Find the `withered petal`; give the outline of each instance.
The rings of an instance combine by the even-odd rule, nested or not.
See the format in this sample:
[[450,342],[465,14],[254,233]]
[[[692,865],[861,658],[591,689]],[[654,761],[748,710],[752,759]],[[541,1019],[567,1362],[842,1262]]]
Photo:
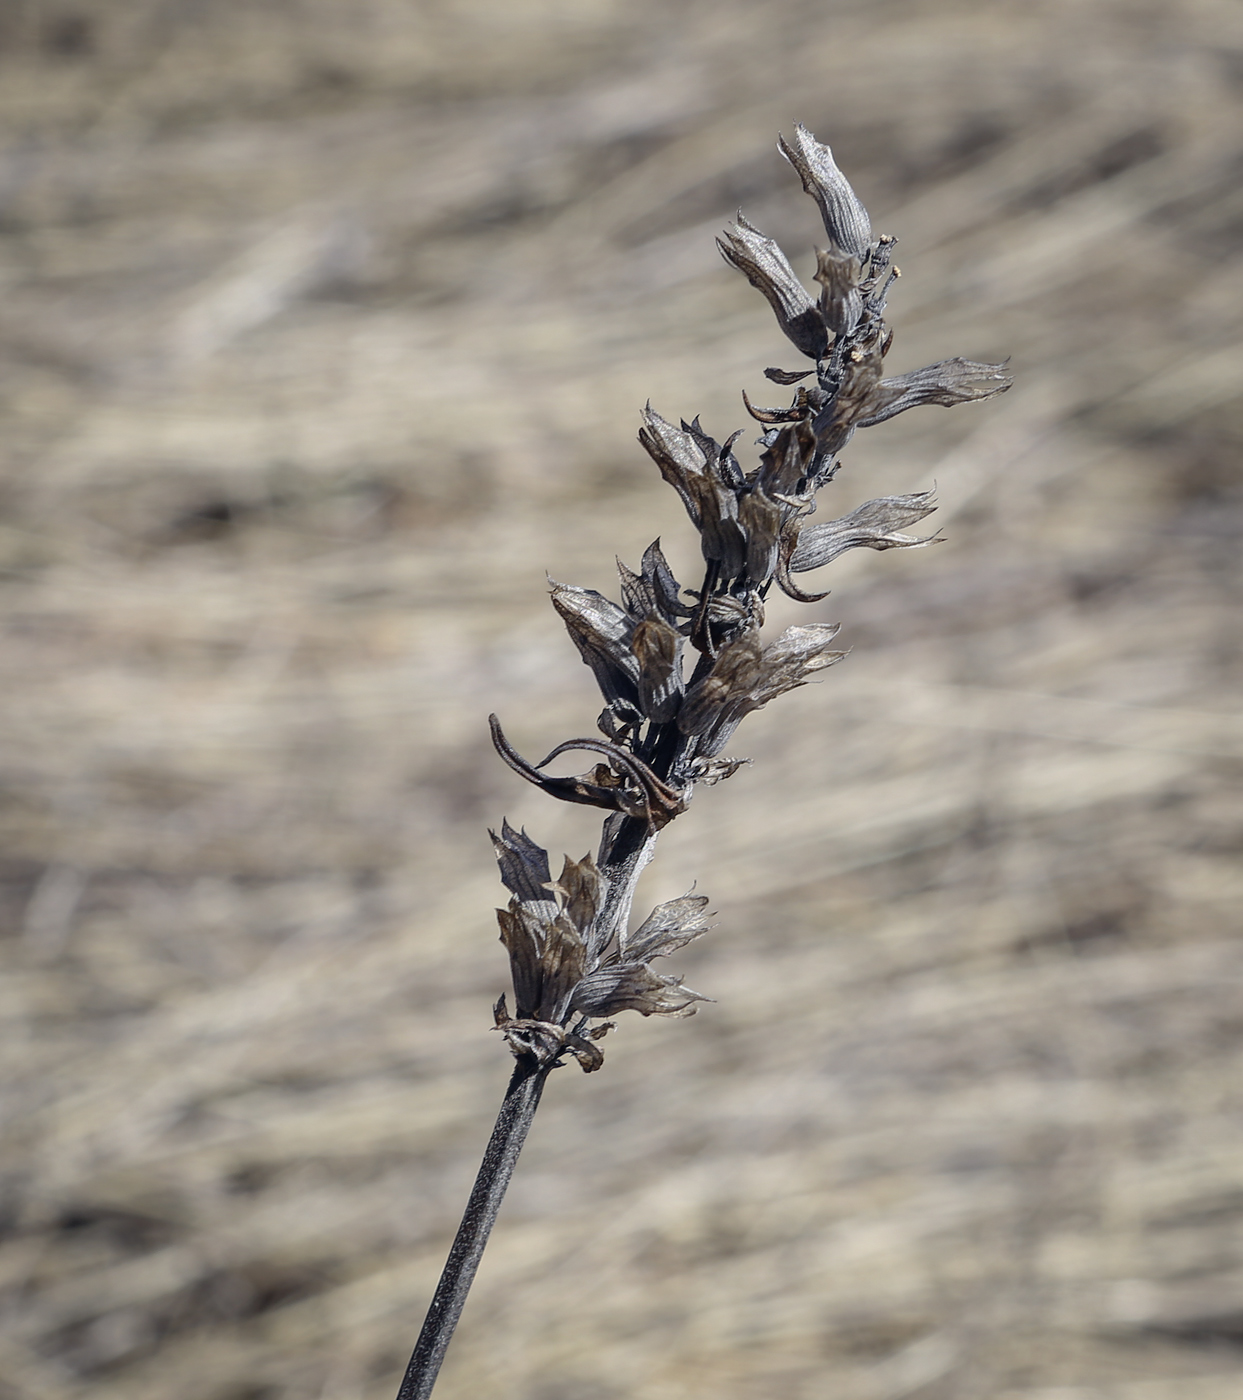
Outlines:
[[700,532],[702,553],[706,561],[719,564],[723,577],[734,578],[741,572],[745,558],[745,540],[737,521],[737,503],[735,493],[713,470],[702,445],[691,431],[676,428],[648,406],[644,411],[644,424],[639,433],[639,440],[660,469],[663,477],[678,493],[692,521]]
[[496,910],[501,933],[500,938],[509,956],[517,1013],[520,1017],[531,1016],[539,1003],[542,980],[540,965],[543,939],[533,939],[527,926],[518,918],[517,907],[511,904],[510,908]]
[[789,511],[759,489],[741,499],[739,510],[739,520],[747,539],[747,576],[753,586],[760,587],[772,576],[778,560],[778,543],[783,522]]
[[800,371],[785,371],[775,367],[766,367],[763,372],[766,378],[773,382],[783,385],[792,385],[808,377],[813,371],[809,369]]
[[753,689],[749,709],[759,708],[778,696],[807,683],[811,675],[836,663],[845,657],[845,652],[828,650],[829,645],[840,630],[840,624],[811,624],[790,627],[763,651],[761,674]]
[[564,1043],[565,1049],[574,1056],[585,1073],[591,1073],[601,1068],[604,1062],[604,1052],[589,1039],[570,1033],[565,1036]]
[[591,670],[606,701],[622,700],[634,704],[638,699],[638,681],[637,666],[630,647],[634,624],[624,609],[594,590],[550,581],[552,603],[562,619],[584,662]]
[[517,831],[504,819],[500,836],[494,831],[489,830],[504,885],[521,901],[553,904],[547,887],[551,878],[548,853],[527,836],[525,830]]
[[677,899],[658,905],[634,932],[619,939],[621,956],[624,961],[645,962],[656,956],[664,956],[697,939],[712,926],[703,918],[703,912],[709,901],[703,896],[688,894]]
[[828,347],[828,337],[824,322],[814,301],[797,277],[777,243],[752,226],[739,211],[735,225],[716,240],[723,258],[743,275],[768,301],[783,332],[801,352],[813,359],[821,359]]
[[813,423],[818,447],[822,452],[835,453],[842,449],[873,408],[882,373],[881,341],[875,339],[852,351],[843,368],[842,383],[834,396],[817,415]]
[[610,1016],[625,1010],[636,1010],[642,1015],[689,1015],[693,1002],[712,1000],[683,986],[680,978],[662,976],[654,972],[644,963],[615,964],[599,968],[579,982],[571,1006],[575,1012],[590,1016]]
[[[583,937],[564,914],[559,914],[546,926],[540,961],[541,987],[535,1014],[539,1019],[558,1022],[567,1014],[571,995],[586,971],[587,952]],[[526,907],[520,907],[518,913],[520,920],[526,913]]]
[[632,649],[639,665],[640,708],[649,719],[662,723],[672,718],[680,704],[684,688],[681,658],[684,641],[682,634],[654,612],[636,627],[632,641]]
[[826,233],[837,249],[844,253],[862,257],[871,240],[871,225],[867,212],[834,161],[830,147],[817,141],[800,122],[795,127],[793,140],[789,143],[779,136],[778,148],[799,174],[805,190],[819,205]]
[[863,301],[859,286],[861,270],[858,258],[852,255],[841,257],[827,251],[817,249],[817,268],[815,279],[822,287],[820,306],[825,321],[838,338],[849,335],[858,323],[863,310]]
[[916,547],[933,542],[937,536],[919,537],[902,534],[901,530],[935,511],[935,491],[929,491],[879,498],[864,503],[844,517],[833,520],[803,525],[789,559],[790,569],[795,572],[806,572],[829,563],[851,548],[864,547],[879,550]]
[[709,758],[700,756],[694,759],[689,766],[689,774],[694,781],[708,786],[712,786],[731,777],[743,767],[751,765],[753,761],[749,758]]
[[749,628],[738,637],[721,648],[709,674],[689,688],[678,716],[678,729],[685,734],[703,734],[711,727],[725,707],[744,701],[761,673],[762,655],[757,629]]
[[968,361],[959,357],[934,364],[901,376],[881,380],[870,399],[865,415],[858,419],[856,427],[871,427],[913,407],[931,404],[948,407],[962,403],[982,400],[1006,391],[1013,385],[1013,379],[1007,371],[1007,363],[987,364]]
[[816,436],[812,425],[806,421],[797,421],[781,430],[773,442],[762,455],[759,469],[755,476],[755,485],[772,497],[793,494],[807,475],[817,450]]
[[565,857],[562,872],[552,887],[563,899],[563,911],[579,932],[589,947],[596,914],[603,905],[609,886],[609,881],[597,868],[591,855],[587,854],[578,862]]
[[670,621],[677,617],[690,618],[694,610],[682,603],[680,597],[681,589],[660,547],[660,540],[656,539],[645,551],[642,562],[642,575],[654,595],[657,610]]

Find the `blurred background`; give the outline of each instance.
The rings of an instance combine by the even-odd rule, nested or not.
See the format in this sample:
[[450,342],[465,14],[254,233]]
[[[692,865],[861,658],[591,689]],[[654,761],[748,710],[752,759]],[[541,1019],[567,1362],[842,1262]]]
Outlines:
[[489,1013],[508,976],[491,909],[502,898],[484,828],[506,814],[559,855],[593,846],[597,821],[521,785],[486,741],[492,708],[524,753],[591,730],[600,700],[547,601],[545,575],[614,592],[613,554],[633,563],[657,534],[690,583],[697,549],[679,503],[633,440],[644,400],[723,436],[747,424],[738,395],[781,402],[761,369],[796,364],[761,298],[719,260],[712,236],[739,206],[810,275],[819,219],[773,143],[799,119],[831,144],[881,230],[900,237],[891,368],[1011,355],[1018,386],[991,404],[911,413],[857,438],[822,508],[839,515],[872,496],[938,484],[943,546],[846,560],[808,581],[834,592],[800,618],[842,621],[849,661],[745,724],[730,750],[756,760],[669,830],[640,895],[644,908],[700,882],[720,927],[677,963],[715,1001],[690,1022],[623,1019],[601,1074],[554,1076],[437,1392],[447,1400],[1236,1400],[1243,1391],[1243,1130],[1239,645],[1243,346],[1243,10],[1228,0],[161,0],[8,0],[0,9],[0,318],[4,1071],[2,1400],[390,1400],[419,1326],[510,1068]]

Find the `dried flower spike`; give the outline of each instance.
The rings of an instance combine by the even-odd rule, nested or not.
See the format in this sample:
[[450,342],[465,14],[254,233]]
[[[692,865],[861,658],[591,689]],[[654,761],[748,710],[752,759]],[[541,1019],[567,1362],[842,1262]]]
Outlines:
[[[819,493],[838,473],[838,455],[855,433],[924,403],[950,406],[1003,393],[1011,384],[1005,365],[953,359],[887,379],[882,366],[894,338],[883,317],[897,269],[891,266],[893,237],[872,237],[870,218],[826,147],[800,125],[778,146],[819,208],[830,247],[816,252],[819,298],[809,294],[780,248],[742,217],[717,242],[724,259],[764,295],[787,339],[813,364],[801,370],[765,369],[769,381],[798,387],[789,406],[743,406],[762,427],[759,460],[747,470],[733,451],[741,429],[719,442],[696,419],[674,426],[647,405],[638,439],[680,498],[700,540],[705,573],[695,590],[678,583],[656,541],[647,549],[637,573],[619,562],[620,603],[593,590],[552,582],[551,600],[601,691],[600,737],[567,739],[534,765],[516,752],[492,716],[496,751],[515,772],[550,796],[607,810],[597,854],[566,861],[554,881],[547,851],[505,822],[492,839],[509,901],[497,914],[511,969],[514,1007],[501,995],[493,1019],[517,1061],[492,1138],[398,1399],[427,1400],[549,1072],[572,1058],[588,1073],[604,1064],[600,1042],[622,1011],[686,1017],[707,998],[651,965],[706,933],[706,898],[692,893],[659,906],[632,932],[628,926],[635,888],[662,828],[686,810],[696,785],[724,781],[749,760],[720,756],[742,719],[845,657],[833,647],[837,624],[794,626],[763,644],[764,601],[774,583],[800,602],[824,597],[799,590],[791,575],[827,566],[849,549],[923,548],[939,537],[904,532],[936,509],[931,491],[873,499],[832,520],[812,521]],[[548,774],[547,766],[574,750],[596,755],[594,767],[573,777]]]

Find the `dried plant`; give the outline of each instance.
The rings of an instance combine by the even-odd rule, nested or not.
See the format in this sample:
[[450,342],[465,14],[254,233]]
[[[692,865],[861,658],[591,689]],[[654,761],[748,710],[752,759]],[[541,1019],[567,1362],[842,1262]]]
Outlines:
[[[745,408],[762,426],[758,466],[745,471],[733,450],[742,430],[719,443],[695,420],[673,425],[647,406],[638,439],[681,499],[700,537],[706,572],[697,591],[678,584],[657,542],[648,547],[638,573],[619,563],[621,604],[589,589],[554,582],[551,600],[604,695],[597,736],[566,740],[535,764],[516,753],[493,715],[492,741],[507,765],[550,796],[607,810],[598,855],[566,862],[553,880],[547,851],[505,822],[493,841],[510,904],[497,912],[512,971],[514,1012],[502,994],[493,1013],[517,1062],[459,1230],[397,1399],[423,1400],[431,1391],[548,1075],[571,1057],[590,1073],[604,1063],[600,1043],[621,1011],[687,1017],[705,997],[651,964],[704,934],[706,897],[690,894],[659,906],[633,931],[628,927],[635,888],[662,828],[686,809],[696,785],[720,782],[748,761],[721,755],[743,717],[844,658],[833,646],[837,624],[793,626],[763,645],[764,601],[774,583],[795,601],[816,602],[827,594],[803,592],[792,576],[824,567],[850,548],[919,548],[939,537],[904,533],[936,508],[930,491],[872,499],[838,519],[815,521],[818,492],[835,478],[840,453],[856,432],[921,404],[952,405],[991,397],[1011,386],[1005,365],[952,359],[887,379],[882,367],[894,337],[883,316],[898,269],[891,264],[895,238],[872,235],[869,217],[829,150],[801,125],[779,147],[820,209],[829,247],[817,251],[818,298],[807,292],[778,245],[742,218],[717,241],[723,257],[765,295],[785,335],[813,367],[763,371],[777,385],[800,385],[789,407]],[[548,764],[575,750],[595,755],[595,767],[574,777],[549,776]]]

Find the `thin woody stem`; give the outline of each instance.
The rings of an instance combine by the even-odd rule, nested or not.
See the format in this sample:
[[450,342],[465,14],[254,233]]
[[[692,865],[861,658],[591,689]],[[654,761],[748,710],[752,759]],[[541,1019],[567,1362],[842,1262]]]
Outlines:
[[446,1351],[458,1321],[552,1065],[524,1056],[517,1062],[460,1225],[403,1380],[396,1400],[426,1400],[431,1395]]
[[[556,1066],[525,1055],[518,1058],[468,1202],[396,1400],[428,1400],[465,1302],[536,1110],[549,1072]],[[643,822],[618,815],[606,823],[602,857],[611,844],[623,846],[627,853],[613,865],[610,900],[601,914],[601,923],[612,931],[626,923],[636,882],[651,857],[656,836]],[[614,841],[609,840],[611,824]]]

